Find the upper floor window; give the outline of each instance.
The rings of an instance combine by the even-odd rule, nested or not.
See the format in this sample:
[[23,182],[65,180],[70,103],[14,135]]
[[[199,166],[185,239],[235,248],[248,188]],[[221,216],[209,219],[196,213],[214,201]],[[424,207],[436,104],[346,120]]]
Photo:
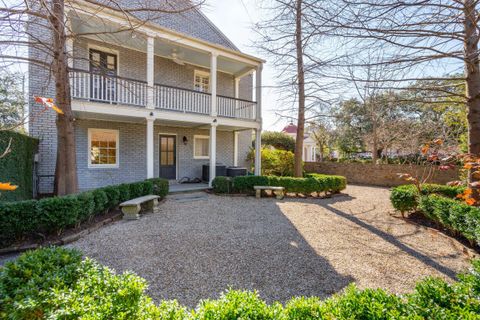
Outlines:
[[114,168],[118,167],[119,145],[119,130],[97,129],[88,129],[89,157],[89,161],[88,163],[89,167],[110,168]]
[[210,74],[207,72],[196,70],[195,69],[194,76],[194,89],[197,91],[208,93],[209,92],[210,80]]

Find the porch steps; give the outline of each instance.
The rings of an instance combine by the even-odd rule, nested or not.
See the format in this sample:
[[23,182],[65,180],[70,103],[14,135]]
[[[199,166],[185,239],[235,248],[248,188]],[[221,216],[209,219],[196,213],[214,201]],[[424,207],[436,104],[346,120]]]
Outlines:
[[169,187],[169,194],[190,193],[202,191],[205,191],[211,189],[208,185],[208,184],[201,183],[195,184],[180,184],[176,183],[174,184],[170,184]]

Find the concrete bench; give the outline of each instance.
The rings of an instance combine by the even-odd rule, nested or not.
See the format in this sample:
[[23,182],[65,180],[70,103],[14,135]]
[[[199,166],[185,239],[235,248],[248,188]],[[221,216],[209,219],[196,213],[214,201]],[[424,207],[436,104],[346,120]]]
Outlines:
[[127,220],[134,220],[139,219],[139,213],[142,207],[142,204],[146,203],[146,209],[153,211],[158,204],[158,200],[160,197],[156,195],[148,195],[129,200],[120,204],[121,209],[124,216],[123,218]]
[[282,199],[284,198],[285,190],[285,188],[284,187],[272,186],[254,186],[254,190],[256,191],[256,198],[261,198],[261,194],[262,190],[269,190],[273,192],[276,196],[276,198],[281,200]]

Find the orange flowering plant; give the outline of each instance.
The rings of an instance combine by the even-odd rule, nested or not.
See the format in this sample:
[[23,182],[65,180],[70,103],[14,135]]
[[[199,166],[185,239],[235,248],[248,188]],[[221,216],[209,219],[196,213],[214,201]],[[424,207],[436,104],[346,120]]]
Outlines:
[[457,196],[458,199],[462,199],[465,203],[471,206],[480,205],[480,201],[476,200],[480,186],[480,157],[475,155],[469,154],[457,153],[444,147],[444,143],[442,139],[438,139],[426,144],[421,149],[421,154],[427,160],[424,162],[425,170],[422,177],[415,177],[410,174],[399,174],[399,177],[415,185],[418,192],[421,193],[421,186],[431,178],[436,170],[444,171],[448,170],[452,170],[456,168],[460,165],[469,175],[472,178],[467,181],[458,180],[449,182],[448,185],[455,186],[466,185],[467,187],[463,193]]

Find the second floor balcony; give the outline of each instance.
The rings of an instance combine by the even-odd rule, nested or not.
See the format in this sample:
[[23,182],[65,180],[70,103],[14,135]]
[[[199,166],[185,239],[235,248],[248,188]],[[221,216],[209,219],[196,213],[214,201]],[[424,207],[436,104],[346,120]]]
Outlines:
[[[97,73],[83,70],[74,69],[70,71],[70,79],[72,98],[96,102],[107,103],[114,105],[118,104],[139,107],[147,107],[147,82],[128,78]],[[212,96],[210,93],[202,92],[190,89],[161,84],[154,84],[153,91],[153,100],[155,109],[207,115],[211,114]],[[222,95],[216,95],[217,116],[246,120],[256,120],[256,102]]]

